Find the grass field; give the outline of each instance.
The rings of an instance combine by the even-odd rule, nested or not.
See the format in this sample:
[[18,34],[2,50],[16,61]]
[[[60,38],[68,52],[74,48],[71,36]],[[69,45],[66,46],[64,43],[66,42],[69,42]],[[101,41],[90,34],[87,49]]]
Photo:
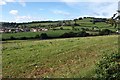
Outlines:
[[[63,26],[62,25],[63,30],[60,30],[60,28],[61,26],[56,26],[58,27],[50,28],[50,30],[45,32],[44,31],[38,32],[26,32],[12,33],[3,33],[2,36],[2,40],[10,40],[12,36],[13,37],[19,39],[23,38],[24,37],[31,39],[35,38],[37,36],[35,35],[40,35],[42,33],[47,33],[48,36],[52,37],[56,37],[60,36],[65,33],[68,32],[72,32],[70,31],[75,32],[77,32],[71,28],[73,27],[71,26]],[[101,30],[104,29],[108,29],[114,32],[116,31],[118,27],[117,28],[113,28],[115,27],[110,25],[112,24],[108,24],[104,22],[98,22],[94,24],[91,22],[89,21],[94,19],[86,18],[88,19],[78,20],[77,19],[76,23],[80,25],[81,26],[74,26],[74,29],[78,30],[76,31],[81,31],[82,29],[80,28],[87,28],[88,29],[87,32],[91,33],[89,34],[93,33],[94,36],[94,31],[91,29],[96,26],[97,27]],[[50,27],[48,25],[52,24],[56,24],[58,22],[51,22],[53,23],[49,22],[45,22],[47,23],[30,23],[26,24],[27,27],[31,27],[32,26],[33,27],[38,26],[36,27],[41,27],[38,25],[45,25],[46,28]],[[75,23],[74,21],[70,21],[72,25],[73,24]],[[53,29],[57,29],[58,30],[53,30]],[[98,31],[97,33],[99,33]]]
[[9,77],[16,78],[14,77],[21,78],[27,78],[50,77],[55,78],[62,77],[66,78],[75,77],[89,77],[87,78],[94,76],[95,72],[95,63],[101,58],[103,54],[115,53],[118,52],[118,36],[116,35],[113,35],[109,36],[102,36],[92,37],[72,38],[48,40],[25,40],[7,41],[3,42],[2,47],[3,45],[2,52],[2,61],[3,77]]
[[58,30],[52,31],[54,30],[50,30],[48,31],[34,32],[26,32],[12,33],[3,33],[2,35],[2,39],[10,39],[12,37],[16,38],[20,38],[24,37],[29,38],[33,37],[33,38],[37,35],[41,35],[41,33],[46,33],[48,36],[53,37],[58,37],[67,32],[72,32],[70,31],[74,32],[78,32],[79,31],[66,30]]

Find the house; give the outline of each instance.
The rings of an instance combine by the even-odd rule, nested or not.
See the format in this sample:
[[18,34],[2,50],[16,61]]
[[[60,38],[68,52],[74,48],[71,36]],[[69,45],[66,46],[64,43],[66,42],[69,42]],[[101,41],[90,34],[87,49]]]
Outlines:
[[48,31],[48,29],[44,28],[42,28],[42,31]]
[[120,30],[117,30],[116,33],[119,34],[120,34]]
[[0,33],[4,33],[4,29],[2,28],[0,28]]
[[37,29],[33,28],[31,28],[30,31],[33,32],[37,32]]
[[37,32],[44,31],[48,31],[48,29],[44,28],[31,28],[30,31],[33,32]]
[[4,32],[7,33],[9,32],[9,29],[5,28],[7,29],[4,29]]

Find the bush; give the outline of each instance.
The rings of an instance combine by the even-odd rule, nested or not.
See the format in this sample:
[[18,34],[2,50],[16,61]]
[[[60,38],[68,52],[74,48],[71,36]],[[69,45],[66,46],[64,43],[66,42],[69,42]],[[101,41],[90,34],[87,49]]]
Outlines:
[[82,32],[75,33],[73,32],[65,33],[61,36],[59,36],[63,38],[76,37],[84,37],[89,36],[89,33],[86,33],[86,31],[80,31]]
[[15,40],[16,38],[12,36],[11,35],[10,40]]
[[107,80],[112,80],[110,79],[115,80],[116,80],[120,79],[120,54],[118,53],[115,54],[115,53],[109,55],[108,54],[103,56],[105,57],[101,58],[103,59],[99,61],[96,66],[97,66],[96,69],[96,78],[105,78]]
[[80,31],[82,32],[78,32],[77,35],[79,37],[84,37],[89,36],[89,33],[86,33],[86,31]]
[[82,17],[80,17],[79,20],[82,20]]
[[70,33],[65,33],[60,37],[64,38],[75,37],[76,37],[77,34],[73,32],[68,32]]
[[74,26],[81,26],[79,24],[75,23]]
[[108,29],[101,29],[103,30],[99,31],[99,35],[108,35],[112,33],[112,31]]
[[46,33],[42,33],[40,36],[40,39],[48,39],[48,35]]
[[20,40],[26,40],[28,38],[26,37],[21,37]]
[[40,38],[40,36],[38,34],[34,37],[36,38]]
[[63,30],[63,27],[60,27],[60,30]]

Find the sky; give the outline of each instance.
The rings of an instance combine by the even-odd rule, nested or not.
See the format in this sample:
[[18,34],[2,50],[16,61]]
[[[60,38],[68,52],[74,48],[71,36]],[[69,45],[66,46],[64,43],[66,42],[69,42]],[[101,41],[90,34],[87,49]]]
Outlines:
[[107,0],[83,0],[85,1],[79,0],[57,0],[59,1],[51,0],[28,0],[2,0],[2,1],[0,0],[0,22],[27,22],[36,21],[40,21],[55,20],[53,21],[60,20],[66,20],[73,19],[81,17],[97,17],[108,18],[112,17],[114,13],[118,10],[118,1],[120,0],[113,0],[115,1]]

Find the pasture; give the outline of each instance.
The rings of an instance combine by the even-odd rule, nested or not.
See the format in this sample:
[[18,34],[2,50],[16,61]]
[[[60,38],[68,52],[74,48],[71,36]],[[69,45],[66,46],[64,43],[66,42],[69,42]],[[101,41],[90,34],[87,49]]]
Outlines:
[[[2,39],[8,40],[12,37],[17,38],[18,39],[23,37],[30,38],[30,39],[35,38],[38,34],[40,37],[41,33],[46,33],[48,36],[53,37],[58,37],[67,32],[71,32],[72,30],[60,30],[52,31],[54,30],[50,30],[48,31],[44,32],[46,31],[36,32],[26,32],[12,33],[3,33],[2,35]],[[74,32],[78,32],[79,31],[72,31]]]
[[3,70],[2,75],[3,73],[3,78],[38,78],[42,77],[61,78],[76,78],[85,77],[87,78],[94,77],[95,71],[95,65],[101,58],[103,54],[116,53],[118,52],[118,35],[110,35],[106,36],[89,37],[73,38],[68,38],[49,40],[17,40],[7,41],[3,41],[2,48],[2,66]]

